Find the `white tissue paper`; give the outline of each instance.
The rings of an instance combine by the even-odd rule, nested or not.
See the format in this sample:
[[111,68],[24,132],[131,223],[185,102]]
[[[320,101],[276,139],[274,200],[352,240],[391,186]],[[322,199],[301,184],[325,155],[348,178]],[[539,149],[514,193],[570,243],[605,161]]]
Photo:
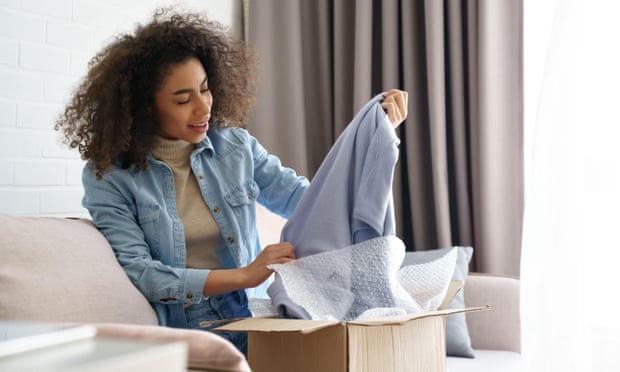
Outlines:
[[[278,273],[281,277],[284,288],[292,301],[306,310],[312,319],[321,320],[339,320],[344,321],[436,310],[444,298],[455,268],[457,253],[456,248],[437,260],[423,264],[400,267],[405,255],[404,243],[395,236],[384,236],[340,249],[305,257],[283,264],[275,264],[267,266]],[[250,301],[250,309],[256,314],[265,315],[271,310],[264,301]]]

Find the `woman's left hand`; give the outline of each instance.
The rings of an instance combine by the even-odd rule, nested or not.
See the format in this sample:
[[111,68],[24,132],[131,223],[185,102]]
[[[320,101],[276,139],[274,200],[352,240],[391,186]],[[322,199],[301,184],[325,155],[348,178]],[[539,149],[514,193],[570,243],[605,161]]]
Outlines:
[[408,110],[408,92],[395,89],[392,89],[384,94],[384,98],[381,104],[388,116],[392,124],[395,129],[407,118]]

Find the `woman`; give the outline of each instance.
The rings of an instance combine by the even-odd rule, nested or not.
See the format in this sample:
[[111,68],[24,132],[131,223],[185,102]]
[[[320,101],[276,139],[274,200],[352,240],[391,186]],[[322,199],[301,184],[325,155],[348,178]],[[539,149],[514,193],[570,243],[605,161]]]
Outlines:
[[[280,161],[269,153],[242,127],[253,103],[256,57],[245,44],[232,38],[224,27],[197,14],[178,14],[168,10],[159,10],[148,24],[137,27],[134,33],[121,35],[92,59],[89,70],[55,127],[62,131],[69,146],[78,149],[87,162],[83,174],[84,195],[83,204],[90,212],[93,222],[107,239],[128,276],[154,307],[162,325],[185,328],[207,328],[212,320],[251,316],[245,289],[258,287],[273,273],[265,266],[295,259],[294,248],[287,241],[260,247],[255,221],[255,201],[285,218],[290,215],[307,188],[309,180],[280,165]],[[386,94],[383,105],[395,127],[406,117],[406,93],[394,90]],[[224,334],[242,351],[246,351],[246,336],[242,334]]]

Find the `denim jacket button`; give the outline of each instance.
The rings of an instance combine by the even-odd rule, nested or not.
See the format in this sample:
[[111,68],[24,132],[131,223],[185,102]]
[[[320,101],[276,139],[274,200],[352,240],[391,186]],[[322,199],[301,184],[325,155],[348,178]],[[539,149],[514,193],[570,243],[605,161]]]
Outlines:
[[219,212],[219,208],[218,207],[214,207],[216,208],[213,208],[213,212],[218,213]]
[[228,237],[227,240],[227,242],[232,244],[234,242],[234,238],[232,237]]
[[187,293],[186,296],[187,299],[191,299],[193,298],[193,294],[191,293]]

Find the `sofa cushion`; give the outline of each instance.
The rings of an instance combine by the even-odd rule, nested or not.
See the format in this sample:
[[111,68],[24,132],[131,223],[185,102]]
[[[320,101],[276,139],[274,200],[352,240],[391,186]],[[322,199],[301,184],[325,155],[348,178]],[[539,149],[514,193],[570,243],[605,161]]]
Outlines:
[[[466,321],[466,316],[462,313],[446,316],[446,343],[447,355],[454,356],[472,358],[475,356],[473,351]],[[435,260],[447,254],[453,247],[445,247],[447,248],[411,252],[407,252],[404,260],[402,266],[417,264],[421,264]],[[473,254],[473,247],[458,247],[458,255],[454,273],[451,279],[459,281],[465,281],[469,270],[469,263]],[[449,304],[447,308],[465,308],[463,289],[459,292]]]
[[491,371],[495,372],[499,371],[504,372],[522,372],[524,369],[521,354],[515,352],[498,350],[489,350],[475,349],[476,359],[448,357],[446,361],[446,372],[476,372]]
[[118,263],[106,239],[88,220],[47,217],[25,217],[0,214],[0,307],[0,319],[50,322],[111,322],[158,325],[157,316],[148,302],[130,281]]
[[234,371],[246,371],[250,370],[244,355],[229,341],[211,332],[199,330],[179,329],[157,326],[141,326],[121,324],[97,324],[97,337],[104,337],[147,342],[174,342],[178,341],[185,342],[188,346],[188,367],[201,370]]
[[477,273],[470,273],[467,279],[465,297],[465,306],[478,306],[482,304],[490,305],[491,310],[487,311],[467,313],[467,323],[473,348],[489,350],[505,350],[520,353],[521,349],[520,293],[520,280],[512,277]]

